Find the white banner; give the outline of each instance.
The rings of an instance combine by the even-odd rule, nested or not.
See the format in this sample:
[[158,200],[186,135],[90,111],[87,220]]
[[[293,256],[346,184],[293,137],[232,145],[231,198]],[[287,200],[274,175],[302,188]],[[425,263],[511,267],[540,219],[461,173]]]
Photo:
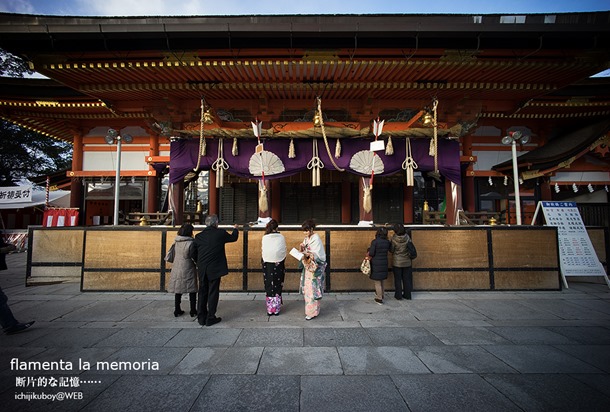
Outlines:
[[32,185],[28,186],[22,186],[4,187],[0,187],[0,203],[8,204],[9,203],[13,203],[32,202]]
[[561,272],[563,276],[602,276],[607,278],[605,271],[595,252],[587,231],[580,214],[576,202],[540,202],[547,225],[558,227],[558,237]]

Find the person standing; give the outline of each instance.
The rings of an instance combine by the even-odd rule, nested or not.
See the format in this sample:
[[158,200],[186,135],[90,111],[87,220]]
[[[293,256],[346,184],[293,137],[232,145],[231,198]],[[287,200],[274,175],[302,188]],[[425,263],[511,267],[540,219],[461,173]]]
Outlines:
[[394,234],[391,239],[390,251],[393,255],[392,262],[394,278],[395,296],[396,300],[406,299],[410,300],[413,287],[412,265],[412,261],[407,248],[407,244],[411,240],[402,223],[397,223],[393,226]]
[[262,261],[266,299],[266,307],[268,316],[279,315],[282,303],[282,292],[285,275],[286,241],[283,235],[279,233],[277,220],[272,219],[266,224],[265,234],[262,239]]
[[[10,335],[22,332],[31,327],[36,321],[32,321],[24,323],[19,322],[14,316],[8,304],[8,298],[0,286],[0,324],[2,327],[5,334]],[[0,235],[0,270],[6,270],[8,269],[5,256],[8,253],[16,249],[14,245],[5,243],[3,236]]]
[[219,299],[219,293],[221,277],[228,274],[228,266],[225,249],[225,243],[234,242],[238,240],[238,234],[237,225],[235,225],[233,230],[230,234],[224,230],[218,228],[218,219],[217,215],[208,215],[205,220],[206,227],[199,233],[195,237],[194,243],[196,247],[193,252],[193,260],[197,262],[199,281],[197,312],[198,321],[200,325],[211,326],[221,321],[221,317],[215,317]]
[[379,304],[383,304],[384,290],[384,282],[387,278],[389,265],[388,260],[388,253],[390,249],[390,242],[387,238],[388,231],[385,227],[381,227],[377,230],[375,239],[371,243],[368,253],[370,257],[371,269],[371,274],[368,276],[374,281],[375,287],[375,302]]
[[193,225],[189,224],[184,224],[179,229],[173,245],[174,249],[174,254],[171,271],[170,280],[168,286],[168,293],[175,293],[175,305],[174,316],[177,317],[185,313],[181,308],[182,293],[189,293],[190,311],[190,316],[193,317],[197,316],[196,296],[197,292],[197,270],[195,262],[192,258],[195,247],[193,236]]
[[320,302],[324,289],[325,273],[327,264],[325,248],[319,235],[314,232],[316,225],[314,219],[308,219],[302,224],[302,228],[305,233],[305,237],[300,246],[300,250],[304,255],[302,259],[301,290],[304,296],[306,320],[310,320],[319,315],[320,309]]

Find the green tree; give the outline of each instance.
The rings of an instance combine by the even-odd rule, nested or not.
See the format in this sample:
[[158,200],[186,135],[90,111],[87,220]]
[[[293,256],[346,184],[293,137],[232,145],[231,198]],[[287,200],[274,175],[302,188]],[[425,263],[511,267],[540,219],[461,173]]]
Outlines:
[[[53,173],[67,169],[71,166],[72,154],[72,146],[68,143],[55,140],[49,137],[23,128],[4,120],[0,120],[0,186],[11,186],[23,178],[29,178]],[[0,75],[12,77],[23,77],[25,73],[32,74],[33,72],[25,61],[5,51],[0,48]]]
[[48,137],[20,127],[4,120],[0,120],[0,186],[9,186],[13,185],[22,178],[30,178],[47,174],[52,174],[59,171],[68,169],[71,165],[72,157],[72,147],[69,143],[58,141]]
[[28,63],[24,61],[18,57],[13,55],[9,53],[4,50],[0,49],[0,76],[15,77],[23,77],[25,73],[33,75],[34,71],[30,69]]

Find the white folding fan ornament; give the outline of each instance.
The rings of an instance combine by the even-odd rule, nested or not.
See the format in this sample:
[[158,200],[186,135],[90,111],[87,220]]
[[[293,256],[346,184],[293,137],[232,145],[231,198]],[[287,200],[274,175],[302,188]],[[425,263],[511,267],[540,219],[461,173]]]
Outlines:
[[249,171],[254,176],[269,176],[281,173],[285,171],[285,167],[281,159],[275,154],[266,150],[262,150],[260,153],[256,153],[252,155],[249,161]]
[[379,174],[384,172],[384,165],[382,160],[379,156],[375,156],[374,152],[367,150],[363,150],[358,152],[353,155],[350,161],[350,168],[356,172],[368,175],[374,172],[374,174]]

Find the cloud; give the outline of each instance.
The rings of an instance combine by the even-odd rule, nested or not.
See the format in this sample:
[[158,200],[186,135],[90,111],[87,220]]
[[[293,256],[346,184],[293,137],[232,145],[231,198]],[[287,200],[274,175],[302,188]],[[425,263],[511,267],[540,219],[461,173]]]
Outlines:
[[5,12],[24,14],[35,14],[35,9],[31,2],[27,0],[0,0],[0,11]]

